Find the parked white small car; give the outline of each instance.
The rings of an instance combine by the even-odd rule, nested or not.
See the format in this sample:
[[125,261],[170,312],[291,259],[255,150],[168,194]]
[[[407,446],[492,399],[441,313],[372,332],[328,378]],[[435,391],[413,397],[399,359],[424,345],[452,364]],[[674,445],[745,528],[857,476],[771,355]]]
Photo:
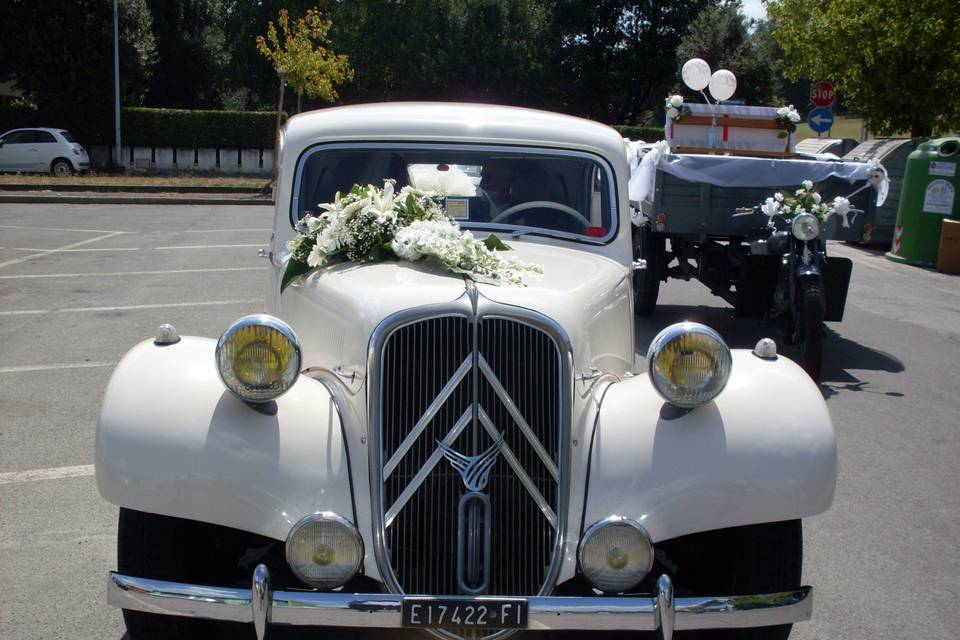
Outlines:
[[0,172],[49,172],[58,177],[62,177],[88,170],[90,166],[90,160],[86,150],[67,130],[52,128],[27,128],[10,130],[0,136]]
[[[764,339],[755,350],[730,350],[716,332],[694,323],[673,324],[652,340],[644,371],[634,371],[634,326],[632,236],[625,143],[614,130],[594,122],[527,109],[472,105],[402,103],[334,108],[292,117],[284,128],[270,258],[269,314],[243,317],[216,339],[180,336],[169,324],[123,357],[107,387],[96,437],[96,477],[101,496],[119,507],[118,570],[108,576],[108,602],[121,608],[132,640],[248,634],[234,623],[251,624],[261,640],[274,625],[423,629],[442,638],[501,638],[522,630],[649,631],[669,640],[675,631],[725,629],[724,638],[783,638],[812,612],[812,588],[801,585],[802,518],[822,512],[833,502],[837,461],[833,427],[820,391],[803,370]],[[473,243],[485,234],[491,246],[511,245],[515,265],[538,265],[520,287],[442,268],[447,250],[494,259]],[[366,248],[378,259],[323,263],[332,254],[427,208],[440,216]],[[304,269],[293,269],[309,233],[315,243]],[[418,189],[418,180],[444,192],[439,196]],[[450,217],[473,236],[451,232]],[[411,246],[430,257],[412,261]],[[438,228],[452,244],[429,235]],[[371,229],[355,226],[366,215]]]

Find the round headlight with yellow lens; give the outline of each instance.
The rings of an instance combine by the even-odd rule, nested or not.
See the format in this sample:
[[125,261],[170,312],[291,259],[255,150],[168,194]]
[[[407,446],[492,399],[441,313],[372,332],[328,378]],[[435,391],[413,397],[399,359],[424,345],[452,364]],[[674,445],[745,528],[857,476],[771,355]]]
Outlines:
[[289,565],[298,578],[310,585],[322,589],[333,589],[343,585],[358,572],[363,556],[363,546],[361,537],[353,524],[336,514],[329,512],[311,514],[302,519],[291,529],[286,542],[286,558]]
[[653,546],[645,529],[638,522],[618,516],[611,516],[592,525],[585,533],[579,547],[578,558],[582,574],[593,586],[602,591],[610,593],[619,593],[629,590],[643,580],[652,567],[654,558]]
[[301,362],[301,352],[298,341],[292,329],[285,323],[269,315],[259,314],[242,317],[230,326],[219,339],[216,349],[216,358],[219,375],[227,389],[244,401],[256,403],[269,401],[281,395],[293,385],[299,374]]
[[732,358],[729,348],[715,331],[701,324],[686,322],[669,326],[653,339],[647,355],[648,371],[655,388],[670,404],[682,408],[693,408],[711,401],[722,391],[728,380],[732,365]]

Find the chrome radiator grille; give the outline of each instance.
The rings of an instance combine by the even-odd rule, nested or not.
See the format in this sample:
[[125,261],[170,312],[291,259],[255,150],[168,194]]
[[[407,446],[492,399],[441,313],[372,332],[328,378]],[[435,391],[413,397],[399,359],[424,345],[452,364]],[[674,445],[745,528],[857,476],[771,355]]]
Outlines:
[[[549,591],[553,585],[565,510],[565,443],[569,414],[566,356],[555,337],[526,318],[479,314],[474,312],[427,316],[386,332],[378,350],[378,395],[373,398],[377,477],[375,501],[380,529],[379,556],[391,588],[406,593],[429,594],[485,593],[501,595],[532,595]],[[465,510],[462,500],[479,496],[486,509]]]

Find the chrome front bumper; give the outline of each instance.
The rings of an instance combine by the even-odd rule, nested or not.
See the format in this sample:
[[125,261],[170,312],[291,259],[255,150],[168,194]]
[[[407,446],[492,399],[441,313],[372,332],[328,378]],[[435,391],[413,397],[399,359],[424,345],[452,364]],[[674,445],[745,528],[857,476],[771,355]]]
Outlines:
[[[254,624],[258,639],[264,640],[268,624],[378,628],[401,628],[401,594],[362,594],[327,592],[271,591],[269,573],[265,565],[259,565],[254,572],[251,589],[210,587],[127,576],[111,572],[108,581],[108,603],[121,608],[159,614],[194,617]],[[674,598],[672,582],[667,575],[661,575],[655,596],[593,597],[528,597],[528,630],[657,631],[660,640],[671,640],[674,630],[762,627],[803,621],[811,618],[813,602],[812,587],[803,587],[795,591],[759,595]],[[444,599],[482,600],[482,597],[444,596]]]

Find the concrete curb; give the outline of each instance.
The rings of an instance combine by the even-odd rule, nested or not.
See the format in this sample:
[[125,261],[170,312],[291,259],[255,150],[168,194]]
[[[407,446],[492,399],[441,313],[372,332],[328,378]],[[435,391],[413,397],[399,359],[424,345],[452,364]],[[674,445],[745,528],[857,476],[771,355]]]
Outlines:
[[274,202],[269,198],[245,198],[225,196],[221,197],[191,197],[135,195],[130,194],[118,195],[62,195],[27,193],[20,194],[0,194],[0,203],[24,203],[95,204],[128,204],[151,205],[240,205],[273,206]]
[[261,194],[265,195],[270,192],[269,188],[236,186],[160,185],[87,184],[42,184],[38,183],[24,184],[18,183],[14,184],[0,183],[0,192],[93,192],[116,193],[178,193],[197,194],[201,193],[218,194]]

